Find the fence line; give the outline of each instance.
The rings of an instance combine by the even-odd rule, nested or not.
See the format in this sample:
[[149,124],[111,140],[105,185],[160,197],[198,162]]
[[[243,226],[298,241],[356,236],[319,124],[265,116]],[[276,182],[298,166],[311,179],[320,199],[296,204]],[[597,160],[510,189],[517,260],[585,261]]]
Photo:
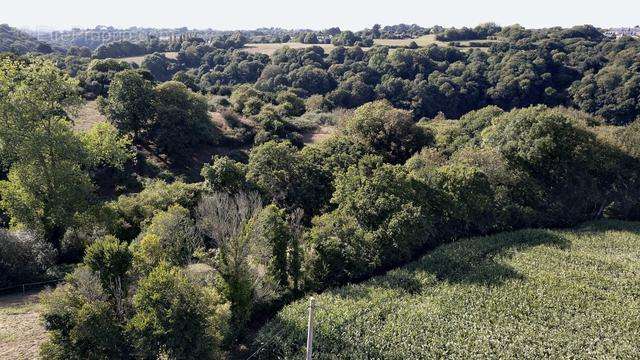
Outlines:
[[39,285],[56,284],[61,282],[65,279],[54,279],[50,280],[38,282],[27,283],[10,286],[11,287],[0,288],[0,293],[10,292],[9,291],[9,290],[20,289],[22,289],[22,293],[25,294],[28,287]]

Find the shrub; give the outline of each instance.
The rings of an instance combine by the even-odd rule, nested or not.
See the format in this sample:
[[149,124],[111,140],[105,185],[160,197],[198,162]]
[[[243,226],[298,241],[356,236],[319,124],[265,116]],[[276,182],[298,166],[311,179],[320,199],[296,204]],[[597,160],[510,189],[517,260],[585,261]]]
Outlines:
[[111,304],[107,300],[107,296],[103,293],[99,278],[90,270],[82,266],[76,269],[73,274],[67,277],[67,284],[58,287],[50,293],[43,295],[41,301],[43,310],[42,315],[46,328],[49,332],[49,339],[41,346],[41,354],[43,358],[60,360],[73,358],[92,359],[125,359],[130,357],[130,349],[125,339],[125,331]]
[[221,323],[223,319],[220,313],[216,311],[216,305],[222,304],[210,304],[212,298],[201,288],[191,283],[180,269],[161,265],[153,270],[150,274],[139,282],[138,289],[133,299],[133,307],[135,314],[128,325],[138,356],[142,358],[157,358],[165,356],[178,359],[210,359],[221,358],[220,345],[222,340]]
[[205,164],[202,169],[201,174],[205,181],[205,185],[212,191],[218,192],[223,191],[231,193],[235,193],[246,187],[246,165],[233,160],[225,156],[214,156],[211,164]]
[[56,257],[56,253],[52,245],[46,242],[41,236],[34,232],[30,231],[9,231],[5,229],[0,229],[0,288],[8,287],[14,285],[42,280],[47,277],[47,271],[54,263]]
[[190,263],[196,250],[202,248],[204,244],[201,235],[197,230],[194,222],[191,218],[188,210],[178,205],[172,205],[165,211],[157,212],[146,227],[140,236],[140,242],[138,247],[140,252],[139,259],[144,262],[153,264],[157,264],[163,261],[175,266],[184,266]]
[[190,209],[194,208],[199,200],[202,188],[199,184],[186,184],[182,182],[176,182],[169,184],[160,180],[156,180],[148,183],[140,193],[120,196],[117,200],[106,205],[112,211],[115,218],[110,225],[114,234],[119,238],[126,241],[133,240],[140,232],[145,223],[150,220],[156,211],[165,211],[172,205],[177,204],[185,208]]
[[104,238],[94,243],[87,249],[84,261],[85,264],[98,275],[103,289],[115,302],[117,310],[122,316],[123,308],[123,302],[127,295],[129,282],[129,278],[127,273],[131,267],[133,257],[127,245],[121,242],[113,236],[105,236]]

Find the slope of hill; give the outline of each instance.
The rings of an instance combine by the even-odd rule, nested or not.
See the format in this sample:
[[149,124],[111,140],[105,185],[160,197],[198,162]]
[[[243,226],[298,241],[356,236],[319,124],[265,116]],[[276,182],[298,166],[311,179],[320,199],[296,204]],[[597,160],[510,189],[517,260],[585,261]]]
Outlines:
[[0,52],[11,52],[20,55],[30,52],[35,52],[48,53],[52,52],[51,46],[46,43],[39,41],[30,35],[17,29],[11,27],[6,24],[0,24]]
[[[361,284],[343,287],[318,295],[313,359],[348,359],[510,358],[640,358],[640,223],[604,221],[584,225],[574,230],[527,230],[471,239],[440,247],[417,262]],[[302,300],[284,308],[260,333],[257,347],[264,345],[260,358],[302,358],[305,348],[307,300]]]

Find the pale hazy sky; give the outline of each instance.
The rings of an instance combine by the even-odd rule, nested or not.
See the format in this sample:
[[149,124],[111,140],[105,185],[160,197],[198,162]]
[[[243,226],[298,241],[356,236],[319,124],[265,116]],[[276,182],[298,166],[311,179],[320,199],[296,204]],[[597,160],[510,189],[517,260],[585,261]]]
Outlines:
[[122,28],[131,26],[209,28],[225,30],[270,27],[323,29],[334,25],[346,29],[359,30],[377,23],[384,25],[403,23],[414,23],[424,26],[440,25],[447,26],[469,26],[490,21],[503,25],[519,23],[527,27],[569,26],[587,23],[602,27],[640,25],[640,0],[510,0],[450,0],[428,1],[406,0],[369,1],[351,0],[317,0],[313,1],[275,0],[234,0],[212,1],[182,0],[168,2],[144,0],[111,0],[101,1],[77,0],[59,1],[9,0],[3,2],[0,14],[0,23],[7,23],[15,27],[35,29],[40,28],[68,29],[74,27],[93,27],[97,25],[109,25]]

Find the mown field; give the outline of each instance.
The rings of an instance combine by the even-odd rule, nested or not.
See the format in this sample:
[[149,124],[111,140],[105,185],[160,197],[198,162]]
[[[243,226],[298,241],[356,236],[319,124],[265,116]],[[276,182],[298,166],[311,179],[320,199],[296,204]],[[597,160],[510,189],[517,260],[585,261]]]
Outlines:
[[40,307],[37,293],[31,293],[26,295],[19,294],[11,295],[4,295],[0,296],[0,359],[4,360],[33,359],[37,358],[40,344],[46,339],[46,333],[40,317]]
[[[603,221],[584,225],[574,230],[528,230],[466,240],[441,247],[412,264],[361,284],[347,286],[315,296],[317,301],[314,359],[336,359],[527,358],[640,359],[640,223]],[[298,359],[303,357],[306,334],[307,298],[285,307],[261,332],[258,343],[265,346],[258,356],[264,359],[273,358]]]

